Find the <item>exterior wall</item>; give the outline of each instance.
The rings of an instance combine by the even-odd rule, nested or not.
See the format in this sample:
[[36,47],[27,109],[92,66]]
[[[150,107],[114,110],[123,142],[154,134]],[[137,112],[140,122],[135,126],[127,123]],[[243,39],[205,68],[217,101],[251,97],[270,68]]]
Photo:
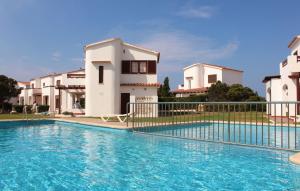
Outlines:
[[[204,83],[203,77],[204,73],[203,68],[201,65],[194,65],[185,69],[184,70],[184,89],[191,89],[196,88],[203,87]],[[191,84],[188,83],[192,82],[191,83]]]
[[[116,40],[108,44],[107,43],[98,45],[91,47],[86,50],[86,61],[85,65],[86,71],[86,116],[98,116],[104,114],[112,114],[119,113],[120,85],[120,67],[121,59],[120,52],[122,51],[121,46],[121,40]],[[99,66],[104,66],[103,84],[99,84]],[[94,61],[107,61],[107,63],[91,63]]]
[[208,75],[211,75],[216,74],[217,76],[217,81],[219,81],[223,82],[224,79],[221,77],[223,77],[222,73],[222,69],[210,67],[204,66],[204,76],[203,74],[204,80],[204,87],[209,87],[213,84],[215,83],[208,83]]
[[45,100],[45,96],[48,96],[48,101],[47,105],[49,105],[49,111],[53,112],[55,111],[55,107],[54,90],[54,78],[53,76],[49,76],[41,79],[42,97],[42,104],[45,105],[46,105]]
[[[278,102],[283,101],[282,96],[282,91],[281,87],[282,87],[281,83],[281,79],[272,79],[266,83],[266,101],[269,102]],[[272,105],[268,105],[267,108],[267,114],[271,114],[273,117],[275,114],[276,111],[276,116],[280,116],[281,112],[281,105],[279,104],[274,105],[274,104]]]
[[229,85],[236,84],[243,84],[243,73],[241,72],[239,72],[231,70],[223,70],[222,73],[222,82],[223,82]]
[[[152,103],[158,102],[157,89],[156,87],[121,87],[120,91],[122,91],[119,93],[130,93],[130,102],[133,103],[145,103],[154,102]],[[158,112],[157,105],[153,105],[149,104],[151,105],[146,106],[146,108],[143,108],[143,113],[146,117],[148,113],[149,114],[157,116],[158,114]],[[132,107],[131,106],[129,113],[133,113],[134,112],[134,108]]]
[[[297,61],[297,55],[294,55],[295,52],[298,51],[298,56],[300,52],[300,41],[298,41],[291,47],[291,51],[290,55],[287,56],[286,60],[279,64],[280,75],[281,79],[272,79],[267,82],[266,83],[266,97],[267,101],[272,101],[272,102],[276,101],[291,102],[297,101],[297,92],[296,81],[295,79],[291,79],[289,76],[296,72],[300,72],[300,62]],[[287,116],[289,112],[289,116],[294,116],[296,112],[295,105],[296,104],[292,104],[291,103],[289,107],[288,104],[284,103],[283,104],[279,104],[276,108],[276,113],[274,108],[268,110],[267,112],[271,114],[272,116],[276,115],[277,116],[282,116],[280,115]],[[271,89],[271,100],[270,98],[270,94],[269,92]],[[270,110],[271,112],[268,111]]]
[[[121,74],[121,60],[157,60],[157,55],[149,53],[141,49],[130,46],[118,39],[115,40],[91,46],[86,48],[85,56],[86,80],[85,82],[86,86],[86,116],[97,116],[111,114],[120,114],[121,106],[121,93],[131,93],[130,100],[134,102],[136,96],[156,96],[153,100],[157,102],[157,88],[147,88],[146,92],[143,88],[134,87],[130,88],[120,87],[121,84],[136,83],[157,83],[157,74]],[[99,66],[104,66],[103,82],[101,85],[99,82]]]
[[[217,80],[230,85],[235,84],[242,84],[243,78],[243,72],[239,71],[232,70],[212,65],[206,64],[194,64],[185,68],[184,69],[184,82],[183,86],[179,85],[177,89],[182,89],[186,90],[191,89],[206,88],[210,87],[213,83],[208,83],[208,76],[211,75],[215,75],[217,76]],[[192,94],[186,93],[178,93],[177,97],[187,97]]]

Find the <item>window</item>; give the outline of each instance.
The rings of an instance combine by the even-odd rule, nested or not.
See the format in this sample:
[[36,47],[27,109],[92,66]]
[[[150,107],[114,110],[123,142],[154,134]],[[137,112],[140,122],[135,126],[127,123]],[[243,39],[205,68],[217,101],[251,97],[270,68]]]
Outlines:
[[99,66],[99,83],[103,83],[103,77],[104,73],[103,75],[104,70],[104,66]]
[[34,89],[34,85],[33,82],[31,86],[32,88],[33,89]]
[[147,62],[145,61],[141,62],[140,61],[139,68],[139,73],[147,73]]
[[156,61],[148,61],[148,74],[156,74]]
[[131,62],[131,73],[138,73],[139,63],[134,61],[135,62]]
[[130,61],[122,61],[122,74],[130,74]]
[[121,72],[123,74],[156,74],[156,61],[152,60],[151,61],[143,60],[144,61],[138,60],[131,61],[129,60],[124,60],[122,61]]
[[215,83],[217,80],[217,75],[215,74],[211,74],[213,75],[208,75],[208,83]]
[[46,86],[44,82],[43,85],[44,88]]
[[56,82],[57,87],[58,86],[60,86],[60,82],[62,81],[58,80]]

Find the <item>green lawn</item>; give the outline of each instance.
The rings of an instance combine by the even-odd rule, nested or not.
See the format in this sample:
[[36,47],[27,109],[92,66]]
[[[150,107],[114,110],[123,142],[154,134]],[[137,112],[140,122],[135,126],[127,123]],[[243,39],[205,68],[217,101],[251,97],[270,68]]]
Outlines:
[[266,123],[270,122],[270,121],[264,112],[257,112],[259,113],[251,112],[234,112],[236,113],[230,112],[231,113],[226,112],[222,113],[212,112],[201,112],[203,113],[191,114],[186,114],[170,116],[169,117],[168,113],[162,113],[159,117],[155,118],[149,117],[135,117],[135,121],[138,122],[143,122],[164,123],[182,122],[201,121],[218,121],[223,122],[221,121],[240,122],[250,122],[255,123],[256,121],[261,123],[262,122]]
[[[0,120],[11,119],[26,119],[26,116],[23,114],[0,114]],[[42,115],[28,114],[27,117],[29,119],[39,119],[43,118],[41,119],[49,118],[49,116]]]

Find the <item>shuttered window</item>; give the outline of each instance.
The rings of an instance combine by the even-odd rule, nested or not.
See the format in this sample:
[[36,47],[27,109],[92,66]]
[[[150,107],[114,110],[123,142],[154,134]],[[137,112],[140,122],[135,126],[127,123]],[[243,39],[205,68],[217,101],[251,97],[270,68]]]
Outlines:
[[211,74],[213,75],[208,75],[208,83],[213,83],[217,82],[217,75],[215,74]]
[[156,74],[156,61],[152,60],[148,61],[146,60],[140,61],[142,60],[131,60],[133,61],[128,60],[124,60],[122,61],[121,72],[123,74]]
[[122,74],[130,74],[130,61],[122,61]]
[[148,74],[156,74],[156,61],[148,61]]
[[104,66],[99,66],[99,83],[103,83],[103,76],[104,78],[103,74],[104,75],[103,71],[104,73]]

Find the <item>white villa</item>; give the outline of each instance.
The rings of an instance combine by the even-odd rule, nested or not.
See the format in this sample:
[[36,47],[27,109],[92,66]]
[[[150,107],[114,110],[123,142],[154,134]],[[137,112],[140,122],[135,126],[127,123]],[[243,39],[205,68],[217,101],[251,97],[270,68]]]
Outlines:
[[[127,111],[127,102],[158,102],[157,91],[159,85],[157,78],[157,64],[159,61],[160,53],[152,50],[147,49],[126,43],[119,38],[114,38],[84,46],[85,64],[85,69],[57,74],[56,73],[33,79],[29,82],[19,82],[18,86],[23,88],[19,97],[19,104],[24,105],[31,105],[35,102],[39,105],[49,105],[49,111],[54,112],[59,114],[67,111],[76,114],[84,114],[87,116],[96,116],[125,114]],[[85,108],[79,108],[75,106],[78,101],[85,101]]]
[[[284,61],[281,62],[279,66],[280,71],[280,75],[266,76],[263,81],[266,87],[266,99],[268,102],[275,101],[300,101],[300,87],[299,83],[300,73],[300,56],[298,56],[300,51],[300,36],[295,36],[292,40],[288,45],[288,48],[290,48],[291,52]],[[289,107],[285,103],[282,107],[282,112],[281,109],[281,104],[277,104],[276,108],[271,106],[267,108],[267,112],[273,116],[287,115],[289,111],[289,116],[294,116],[295,114],[300,115],[300,105],[291,104]]]
[[64,73],[56,74],[56,73],[45,76],[40,77],[30,80],[30,82],[18,82],[18,86],[22,88],[21,94],[19,96],[19,105],[33,105],[34,102],[40,105],[49,105],[49,111],[52,112],[61,113],[66,111],[68,112],[72,112],[75,114],[84,114],[84,109],[75,107],[75,103],[80,100],[85,98],[85,71],[83,68],[78,70]]
[[157,79],[157,64],[159,61],[160,53],[152,50],[147,49],[126,43],[119,38],[115,38],[91,44],[85,46],[85,50],[86,86],[86,116],[92,116],[122,114],[126,114],[126,106],[128,102],[158,102],[157,89],[159,86]]
[[220,81],[229,85],[236,84],[242,84],[243,78],[243,71],[230,68],[222,66],[215,65],[204,63],[196,63],[184,68],[184,84],[179,85],[177,90],[173,91],[176,95],[176,97],[187,97],[191,95],[197,94],[201,94],[205,93],[210,86],[218,81]]

